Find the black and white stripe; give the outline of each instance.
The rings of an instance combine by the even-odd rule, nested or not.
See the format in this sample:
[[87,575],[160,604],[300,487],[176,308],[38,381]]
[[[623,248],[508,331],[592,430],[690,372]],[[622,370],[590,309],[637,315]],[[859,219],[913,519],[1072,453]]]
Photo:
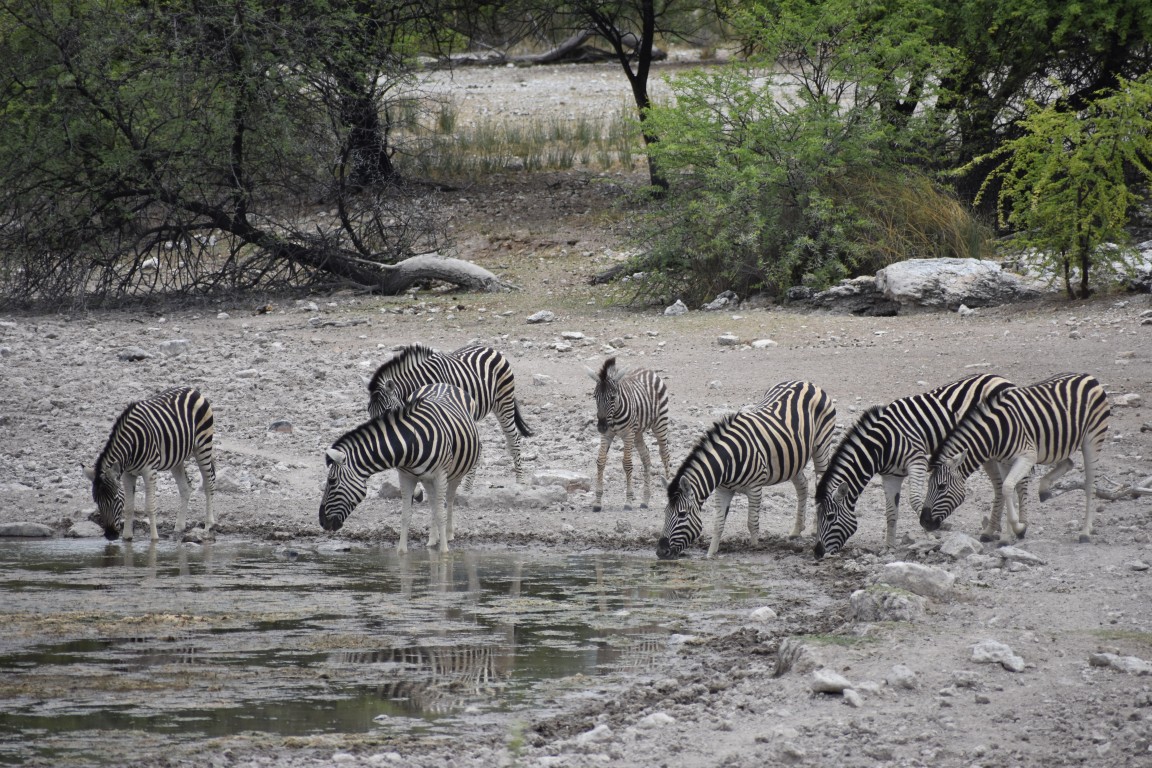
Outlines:
[[327,531],[339,530],[348,516],[366,495],[368,476],[395,467],[399,472],[403,508],[398,552],[406,552],[413,491],[419,481],[429,493],[432,518],[428,545],[445,552],[453,535],[453,506],[456,489],[462,478],[470,472],[479,458],[480,442],[474,419],[475,406],[469,394],[450,384],[437,383],[421,387],[397,410],[388,411],[343,435],[326,452],[328,475],[319,511],[320,524]]
[[647,508],[650,498],[651,469],[649,453],[642,434],[648,430],[655,436],[666,479],[670,472],[670,460],[667,442],[669,425],[667,389],[663,379],[651,370],[641,369],[626,371],[617,366],[616,357],[605,360],[598,372],[585,368],[596,383],[593,393],[597,412],[597,429],[601,436],[600,448],[597,460],[597,471],[593,511],[600,511],[603,492],[603,480],[609,447],[618,434],[623,442],[623,466],[626,484],[625,510],[630,510],[633,502],[632,475],[632,451],[634,446],[641,459],[644,475],[644,494],[641,508]]
[[[902,485],[906,477],[913,511],[922,507],[929,459],[948,433],[970,408],[1012,385],[1007,379],[993,374],[981,374],[962,379],[923,393],[898,399],[887,405],[869,408],[845,434],[832,456],[826,473],[820,478],[816,491],[817,541],[814,551],[817,558],[838,552],[858,527],[854,506],[870,479],[877,474],[881,475],[886,499],[886,546],[895,547],[897,515]],[[1000,504],[1000,478],[994,462],[985,465],[995,489],[994,515],[998,517]]]
[[181,502],[175,523],[175,535],[183,534],[191,493],[185,462],[190,458],[195,459],[200,471],[206,503],[206,525],[209,530],[216,524],[211,504],[216,475],[213,454],[214,419],[210,403],[194,388],[180,387],[166,390],[143,400],[129,404],[115,422],[108,440],[94,467],[85,468],[85,474],[92,482],[92,494],[98,508],[90,518],[102,527],[106,538],[113,541],[122,535],[125,540],[133,539],[134,502],[137,476],[144,478],[145,504],[150,522],[150,536],[153,541],[158,539],[157,523],[156,472],[170,471],[178,486]]
[[830,397],[817,386],[808,382],[788,381],[775,386],[754,406],[723,418],[711,426],[685,459],[669,486],[664,528],[657,546],[657,556],[662,559],[676,558],[699,537],[702,527],[700,511],[707,498],[715,491],[717,499],[717,512],[708,557],[714,556],[718,548],[729,507],[735,493],[745,493],[748,498],[748,527],[753,546],[758,542],[760,508],[763,487],[789,480],[794,485],[798,497],[796,520],[791,536],[799,536],[803,529],[808,490],[804,467],[811,457],[818,475],[824,471],[831,453],[835,411]]
[[[999,467],[1008,522],[1002,538],[1023,537],[1027,526],[1022,503],[1018,505],[1015,490],[1037,464],[1053,467],[1039,482],[1040,500],[1047,500],[1052,483],[1074,466],[1071,456],[1078,449],[1083,456],[1086,509],[1080,541],[1089,541],[1093,526],[1095,464],[1107,432],[1110,410],[1104,389],[1098,380],[1088,374],[1061,374],[1027,387],[1008,388],[972,409],[946,437],[931,458],[928,488],[921,514],[921,524],[926,530],[933,531],[964,501],[966,480],[978,466],[993,460]],[[989,521],[981,535],[990,538],[1000,521]]]
[[513,464],[516,481],[523,482],[519,437],[533,435],[523,418],[515,393],[515,383],[512,369],[506,358],[497,350],[481,345],[468,345],[447,354],[440,353],[425,345],[417,343],[402,348],[390,359],[378,367],[368,384],[370,400],[368,408],[370,416],[378,418],[390,409],[399,408],[420,387],[435,383],[453,384],[472,397],[473,418],[478,421],[494,411],[502,429]]

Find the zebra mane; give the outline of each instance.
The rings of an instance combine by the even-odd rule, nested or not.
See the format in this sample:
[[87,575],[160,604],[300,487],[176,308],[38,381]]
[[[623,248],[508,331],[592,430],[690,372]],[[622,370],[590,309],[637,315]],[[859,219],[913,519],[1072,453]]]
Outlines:
[[404,347],[394,354],[392,358],[381,364],[374,373],[369,383],[368,388],[370,392],[375,391],[383,378],[393,378],[396,373],[414,369],[426,361],[435,353],[433,349],[424,344],[417,342]]
[[101,476],[103,472],[110,453],[125,423],[137,406],[139,401],[135,401],[128,404],[116,419],[110,432],[109,437],[104,447],[96,460],[94,467],[94,472],[97,477]]
[[716,443],[717,436],[722,431],[736,418],[741,415],[741,411],[723,416],[713,423],[697,441],[681,464],[668,486],[668,505],[675,505],[680,500],[680,482],[687,473],[688,468],[697,463],[698,457]]
[[841,469],[852,462],[851,451],[861,445],[862,434],[873,427],[882,418],[886,406],[878,405],[868,408],[846,432],[831,457],[827,468],[818,481],[816,488],[816,500],[825,499],[832,489],[831,484],[838,479]]
[[929,462],[929,467],[938,466],[945,458],[956,454],[956,444],[966,437],[975,422],[986,417],[999,403],[1007,392],[1014,391],[1016,387],[1005,387],[991,394],[983,401],[972,406],[948,433],[932,455]]
[[604,361],[598,374],[598,381],[602,384],[607,385],[609,378],[609,370],[617,365],[616,356],[613,356],[608,358]]

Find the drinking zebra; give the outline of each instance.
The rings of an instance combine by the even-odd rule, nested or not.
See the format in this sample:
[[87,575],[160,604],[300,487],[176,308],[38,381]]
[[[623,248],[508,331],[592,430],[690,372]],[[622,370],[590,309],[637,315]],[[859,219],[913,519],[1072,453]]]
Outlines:
[[[932,532],[964,501],[966,479],[980,465],[989,461],[998,462],[1008,523],[1001,539],[1008,539],[1010,533],[1023,539],[1027,526],[1022,502],[1018,503],[1015,488],[1039,464],[1053,467],[1037,484],[1041,501],[1049,499],[1051,485],[1074,465],[1070,455],[1079,448],[1084,459],[1085,518],[1079,541],[1089,542],[1093,527],[1095,463],[1107,432],[1110,410],[1103,387],[1096,378],[1086,374],[1060,374],[1026,387],[1008,388],[972,409],[951,431],[932,456],[927,492],[920,517],[923,528]],[[991,537],[999,519],[987,524],[981,535]]]
[[149,516],[151,541],[158,540],[157,522],[156,472],[170,471],[178,486],[181,502],[174,529],[176,536],[183,534],[191,493],[185,462],[193,457],[199,467],[206,504],[207,530],[215,526],[212,501],[216,475],[213,454],[214,418],[210,404],[196,389],[178,386],[128,405],[114,423],[108,441],[93,466],[84,468],[85,474],[92,483],[92,495],[98,509],[89,518],[102,527],[107,540],[133,539],[133,526],[136,479],[143,476],[146,510]]
[[601,435],[600,449],[598,454],[594,511],[602,510],[603,478],[609,447],[618,434],[623,439],[623,465],[626,483],[625,510],[630,510],[633,501],[632,478],[632,451],[634,445],[641,459],[644,475],[644,494],[641,509],[647,509],[650,498],[650,456],[643,437],[644,431],[650,431],[655,436],[666,479],[669,475],[670,458],[667,443],[668,424],[668,395],[664,381],[653,371],[642,369],[627,371],[617,367],[616,357],[606,359],[598,372],[587,368],[588,375],[596,382],[593,394],[597,411],[597,428]]
[[731,501],[736,492],[748,496],[748,527],[753,546],[758,543],[760,506],[763,486],[791,481],[797,492],[797,514],[792,536],[799,536],[803,529],[808,490],[804,467],[811,456],[817,474],[824,473],[832,448],[832,435],[835,424],[835,411],[830,397],[816,385],[800,381],[787,381],[772,387],[756,405],[720,419],[708,429],[683,462],[669,485],[664,528],[657,545],[657,556],[661,559],[676,558],[699,537],[702,527],[700,512],[703,503],[715,491],[717,499],[717,511],[708,557],[716,555]]
[[421,387],[398,409],[388,411],[344,434],[326,451],[327,479],[319,511],[320,525],[327,531],[339,530],[350,513],[366,497],[368,476],[392,468],[398,469],[403,504],[400,535],[397,551],[408,552],[408,534],[413,492],[417,482],[421,482],[430,495],[431,521],[428,546],[446,552],[453,535],[453,507],[456,490],[462,478],[470,472],[479,458],[480,442],[474,419],[475,405],[469,393],[449,384],[437,383]]
[[[478,345],[468,345],[447,354],[440,353],[423,344],[415,343],[402,348],[390,359],[379,366],[368,383],[370,416],[378,418],[390,409],[399,407],[420,387],[435,383],[447,383],[458,387],[471,397],[473,418],[478,421],[494,411],[504,434],[507,448],[512,458],[516,482],[523,482],[520,448],[520,436],[533,436],[524,420],[515,393],[515,383],[510,364],[500,352],[489,347]],[[396,385],[390,388],[385,384],[390,380]]]
[[[923,503],[929,459],[951,429],[976,404],[1012,385],[1007,379],[993,374],[979,374],[956,381],[923,393],[898,399],[887,405],[869,408],[847,432],[833,453],[827,470],[818,482],[816,490],[817,542],[813,551],[818,558],[838,552],[857,528],[856,502],[873,475],[881,474],[885,496],[886,547],[895,547],[897,516],[902,484],[907,477],[912,510],[919,510]],[[998,520],[1001,506],[999,470],[994,461],[984,464],[994,488],[993,516]]]

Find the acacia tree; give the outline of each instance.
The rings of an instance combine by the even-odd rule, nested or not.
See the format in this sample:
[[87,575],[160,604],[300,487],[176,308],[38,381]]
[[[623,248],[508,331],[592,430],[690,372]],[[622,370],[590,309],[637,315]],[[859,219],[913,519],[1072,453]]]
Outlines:
[[997,150],[973,162],[997,163],[981,186],[981,195],[998,184],[997,205],[1001,225],[1015,230],[1012,240],[1016,247],[1039,256],[1043,263],[1061,273],[1069,299],[1078,295],[1071,276],[1079,272],[1078,296],[1085,299],[1090,294],[1090,273],[1095,268],[1122,254],[1112,246],[1127,243],[1128,212],[1140,200],[1133,183],[1136,173],[1146,184],[1152,177],[1152,76],[1136,81],[1120,81],[1118,89],[1101,94],[1080,111],[1034,107],[1021,123],[1023,135],[1000,146]]
[[[285,4],[252,0],[176,0],[163,4],[142,4],[124,0],[80,0],[67,4],[41,0],[13,0],[0,4],[0,82],[5,83],[0,106],[0,272],[4,293],[15,299],[114,298],[164,291],[195,292],[337,280],[388,292],[397,289],[395,261],[439,246],[433,211],[390,182],[386,126],[372,123],[392,99],[404,97],[407,74],[402,17],[387,35],[381,18],[365,33],[361,6],[337,2]],[[335,217],[315,213],[317,201],[334,205]]]

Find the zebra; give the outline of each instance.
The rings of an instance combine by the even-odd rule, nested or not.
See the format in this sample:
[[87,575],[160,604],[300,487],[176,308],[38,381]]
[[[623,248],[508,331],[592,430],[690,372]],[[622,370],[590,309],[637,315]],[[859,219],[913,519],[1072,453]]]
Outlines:
[[797,537],[803,530],[808,491],[804,467],[811,456],[818,475],[824,472],[832,450],[832,436],[835,425],[835,411],[830,397],[816,385],[801,381],[786,381],[770,389],[756,405],[720,419],[706,431],[681,465],[669,485],[664,527],[657,545],[657,556],[661,559],[677,558],[700,535],[702,527],[700,511],[705,500],[715,491],[717,498],[717,512],[708,557],[716,555],[731,500],[737,491],[748,496],[748,527],[753,546],[758,543],[759,513],[763,487],[790,480],[797,491],[796,523],[790,536]]
[[642,369],[627,371],[617,367],[615,356],[604,361],[598,372],[586,367],[587,374],[596,382],[593,394],[597,411],[597,429],[601,435],[600,448],[597,461],[596,489],[593,512],[602,510],[603,478],[609,448],[617,434],[623,439],[623,465],[626,482],[625,510],[630,510],[633,501],[632,478],[632,451],[634,444],[640,457],[644,473],[644,494],[641,509],[647,509],[650,498],[650,455],[643,438],[644,431],[651,431],[656,440],[664,471],[664,479],[669,476],[670,461],[667,438],[669,424],[668,413],[668,396],[665,382],[653,371]]
[[[515,393],[514,375],[507,360],[498,350],[476,344],[468,345],[447,354],[440,353],[423,344],[415,343],[401,348],[393,357],[380,365],[368,382],[369,398],[368,412],[371,417],[378,418],[390,409],[401,407],[404,401],[422,386],[435,383],[445,383],[455,385],[471,397],[473,418],[478,421],[494,411],[501,426],[513,464],[516,482],[523,483],[520,447],[520,436],[529,437],[533,434],[524,420]],[[395,382],[393,387],[386,386],[388,381]],[[471,475],[467,487],[471,487]]]
[[[982,463],[992,461],[999,465],[1008,524],[1001,538],[1006,541],[1011,533],[1022,539],[1028,526],[1022,502],[1018,504],[1014,490],[1037,463],[1053,467],[1038,483],[1040,501],[1049,499],[1051,485],[1074,465],[1070,455],[1079,447],[1084,460],[1085,518],[1079,541],[1089,542],[1093,528],[1096,460],[1107,432],[1110,410],[1104,389],[1096,378],[1087,374],[1064,373],[1025,387],[1009,388],[971,410],[948,435],[932,456],[926,497],[921,512],[921,526],[932,532],[964,501],[966,478]],[[987,523],[981,536],[990,538],[999,524],[998,518]]]
[[[961,379],[926,392],[898,399],[885,406],[877,406],[866,410],[841,440],[816,488],[817,541],[814,550],[816,559],[838,552],[857,527],[855,508],[858,499],[872,476],[881,474],[885,495],[886,547],[894,547],[901,487],[906,477],[913,510],[921,509],[929,459],[948,432],[973,406],[1013,385],[1009,380],[994,374],[980,374]],[[984,465],[996,492],[992,513],[998,519],[1001,502],[999,473],[994,461]]]
[[388,411],[344,434],[326,451],[327,477],[319,510],[319,521],[324,530],[337,531],[366,494],[368,476],[392,468],[398,469],[403,505],[398,553],[408,552],[408,529],[415,486],[419,481],[430,494],[431,520],[428,546],[446,552],[453,535],[453,509],[455,493],[461,479],[472,470],[479,458],[481,446],[474,419],[475,403],[468,393],[450,384],[438,383],[419,387],[400,409]]
[[212,499],[216,477],[213,452],[214,418],[210,403],[194,388],[174,387],[128,405],[114,423],[108,441],[92,467],[84,467],[85,476],[92,482],[92,496],[98,507],[89,518],[103,528],[105,538],[112,541],[122,536],[125,541],[132,541],[136,480],[139,476],[144,478],[145,505],[150,521],[150,539],[158,541],[157,523],[156,472],[170,471],[177,484],[181,501],[174,528],[176,536],[182,534],[192,492],[185,466],[188,458],[194,458],[199,468],[206,502],[207,531],[215,527]]

